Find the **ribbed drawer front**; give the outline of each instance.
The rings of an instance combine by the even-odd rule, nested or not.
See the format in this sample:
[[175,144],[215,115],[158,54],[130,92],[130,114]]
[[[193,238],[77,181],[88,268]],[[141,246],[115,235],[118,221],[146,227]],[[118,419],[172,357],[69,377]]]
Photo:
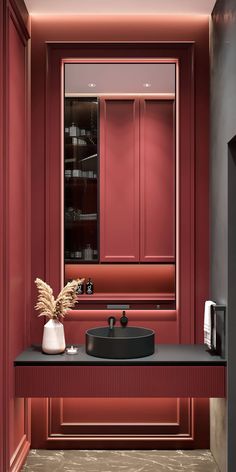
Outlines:
[[225,397],[225,374],[226,368],[222,366],[17,366],[15,370],[15,394],[19,397],[204,397]]

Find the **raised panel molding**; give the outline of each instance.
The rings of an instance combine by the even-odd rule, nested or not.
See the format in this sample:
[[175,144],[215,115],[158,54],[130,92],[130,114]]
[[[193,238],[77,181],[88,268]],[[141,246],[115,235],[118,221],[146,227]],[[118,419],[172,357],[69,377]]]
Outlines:
[[[169,399],[168,403],[165,399],[152,399],[152,405],[153,409],[152,414],[152,422],[143,419],[138,422],[126,421],[114,421],[112,418],[112,413],[108,412],[107,417],[99,421],[88,421],[79,422],[79,416],[76,418],[76,404],[81,403],[81,409],[87,408],[86,399],[73,399],[72,408],[73,408],[74,420],[69,422],[66,421],[65,403],[68,403],[71,399],[50,399],[48,406],[48,423],[51,427],[48,431],[48,437],[53,438],[62,438],[75,436],[89,435],[92,439],[95,435],[97,438],[105,436],[110,440],[118,435],[140,436],[144,437],[150,435],[158,437],[165,435],[172,437],[180,436],[185,437],[191,437],[190,424],[189,419],[192,415],[191,401],[188,399]],[[131,400],[123,398],[121,402],[117,406],[117,399],[109,399],[111,403],[111,408],[124,407],[126,402],[128,403],[136,401],[137,413],[147,399],[133,399]],[[100,399],[100,406],[108,400],[106,399]],[[99,409],[99,403],[96,405],[97,399],[92,400]],[[106,416],[106,409],[103,404],[104,416]],[[168,414],[168,409],[172,409],[172,415]],[[168,419],[163,418],[165,415]],[[145,412],[142,416],[145,417]]]
[[[157,448],[177,449],[178,448],[190,449],[195,448],[204,448],[206,444],[209,432],[208,399],[176,399],[176,404],[177,420],[175,424],[167,423],[156,423],[151,432],[149,424],[143,424],[139,426],[139,430],[137,435],[131,430],[129,425],[124,426],[126,433],[116,426],[111,433],[105,424],[103,431],[99,431],[101,424],[97,425],[97,431],[91,430],[90,434],[77,424],[67,425],[63,425],[63,410],[62,399],[43,399],[33,399],[33,422],[36,426],[32,432],[32,447],[46,448],[51,449],[69,449],[73,448],[78,449],[121,449],[140,448],[144,449]],[[199,426],[198,418],[204,414],[204,422]],[[40,422],[37,421],[40,415],[45,420]]]
[[100,217],[100,258],[101,262],[139,262],[139,100],[134,98],[100,98],[100,105]]
[[175,100],[165,99],[143,98],[140,102],[140,262],[174,262],[176,249],[175,246],[175,231],[176,183],[175,170],[179,167],[175,165],[175,156],[179,157],[178,149],[175,151]]
[[[171,425],[174,427],[179,426],[180,406],[179,399],[161,398],[148,398],[148,403],[146,398],[98,398],[94,399],[84,398],[73,398],[67,399],[63,398],[52,400],[55,410],[51,410],[52,418],[56,418],[56,426],[58,421],[56,413],[56,409],[59,414],[60,420],[59,427],[87,426],[95,424],[109,426],[126,425],[133,426],[131,425],[146,424],[152,426],[163,424]],[[137,419],[137,411],[140,413]],[[51,420],[53,430],[55,428]]]
[[31,400],[25,398],[24,403],[24,433],[15,451],[10,460],[10,472],[17,472],[21,471],[23,465],[29,452],[31,444]]

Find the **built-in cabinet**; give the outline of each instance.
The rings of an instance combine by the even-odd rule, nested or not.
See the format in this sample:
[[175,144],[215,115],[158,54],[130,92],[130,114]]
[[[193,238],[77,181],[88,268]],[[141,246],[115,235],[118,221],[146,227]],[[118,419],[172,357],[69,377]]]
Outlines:
[[[175,301],[175,123],[175,98],[128,96],[104,96],[99,98],[91,97],[65,97],[64,181],[64,224],[65,276],[66,280],[79,277],[92,278],[95,284],[94,302],[96,297],[101,301],[110,299],[135,301],[140,299],[152,301],[153,306],[148,308],[155,308],[155,303]],[[172,275],[163,290],[163,283],[166,279],[166,269]],[[107,263],[109,267],[103,276],[103,266]],[[155,263],[152,270],[148,270],[148,263]],[[137,268],[137,263],[146,263],[141,267]],[[130,273],[126,264],[132,265]],[[114,284],[109,284],[114,274]],[[121,270],[116,263],[122,263]]]
[[64,166],[64,249],[65,263],[94,262],[98,261],[98,153],[97,116],[98,102],[96,98],[65,98],[65,113]]
[[174,131],[174,100],[163,100],[152,98],[102,98],[100,108],[101,143],[100,166],[100,177],[101,181],[100,196],[100,258],[101,262],[174,262],[175,258],[175,154]]
[[[64,224],[65,280],[79,277],[92,278],[95,284],[95,293],[93,303],[98,296],[99,301],[112,299],[137,300],[151,300],[154,308],[156,303],[175,301],[175,207],[176,203],[175,190],[175,99],[166,97],[104,96],[99,98],[91,97],[65,97],[64,179]],[[166,270],[172,275],[163,290]],[[102,266],[107,263],[110,267],[104,278]],[[128,268],[126,264],[134,264],[127,281]],[[154,272],[147,269],[149,263],[153,263]],[[137,269],[137,263],[147,263],[143,266]],[[109,284],[114,274],[114,284]],[[116,263],[122,263],[121,270]]]
[[[100,153],[98,139],[98,100],[94,98],[65,98],[65,183],[64,187],[65,203],[65,263],[95,262],[175,262],[175,183],[174,100],[151,98],[120,98],[102,97],[100,101],[100,110],[99,131]],[[100,159],[100,173],[98,163],[98,155]],[[98,176],[101,182],[98,188]]]

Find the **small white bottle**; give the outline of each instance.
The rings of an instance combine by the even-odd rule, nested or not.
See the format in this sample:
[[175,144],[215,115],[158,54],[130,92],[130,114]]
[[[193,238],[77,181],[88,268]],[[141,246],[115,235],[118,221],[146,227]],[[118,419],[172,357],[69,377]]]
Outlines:
[[90,245],[91,244],[87,244],[85,249],[84,250],[84,260],[92,260],[93,258],[93,251]]
[[72,137],[76,137],[77,135],[77,128],[75,124],[76,123],[72,123],[72,124],[69,128],[69,136]]

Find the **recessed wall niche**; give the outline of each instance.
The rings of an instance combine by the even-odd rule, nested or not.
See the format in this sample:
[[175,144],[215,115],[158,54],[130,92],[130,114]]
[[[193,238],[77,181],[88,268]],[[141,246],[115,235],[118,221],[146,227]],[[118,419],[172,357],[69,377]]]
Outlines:
[[[169,63],[160,61],[153,63],[65,63],[64,120],[64,241],[65,281],[78,277],[92,277],[95,289],[93,301],[106,304],[107,300],[121,300],[147,308],[175,308],[176,264],[176,113],[176,65],[174,61]],[[87,298],[83,295],[81,302]]]

